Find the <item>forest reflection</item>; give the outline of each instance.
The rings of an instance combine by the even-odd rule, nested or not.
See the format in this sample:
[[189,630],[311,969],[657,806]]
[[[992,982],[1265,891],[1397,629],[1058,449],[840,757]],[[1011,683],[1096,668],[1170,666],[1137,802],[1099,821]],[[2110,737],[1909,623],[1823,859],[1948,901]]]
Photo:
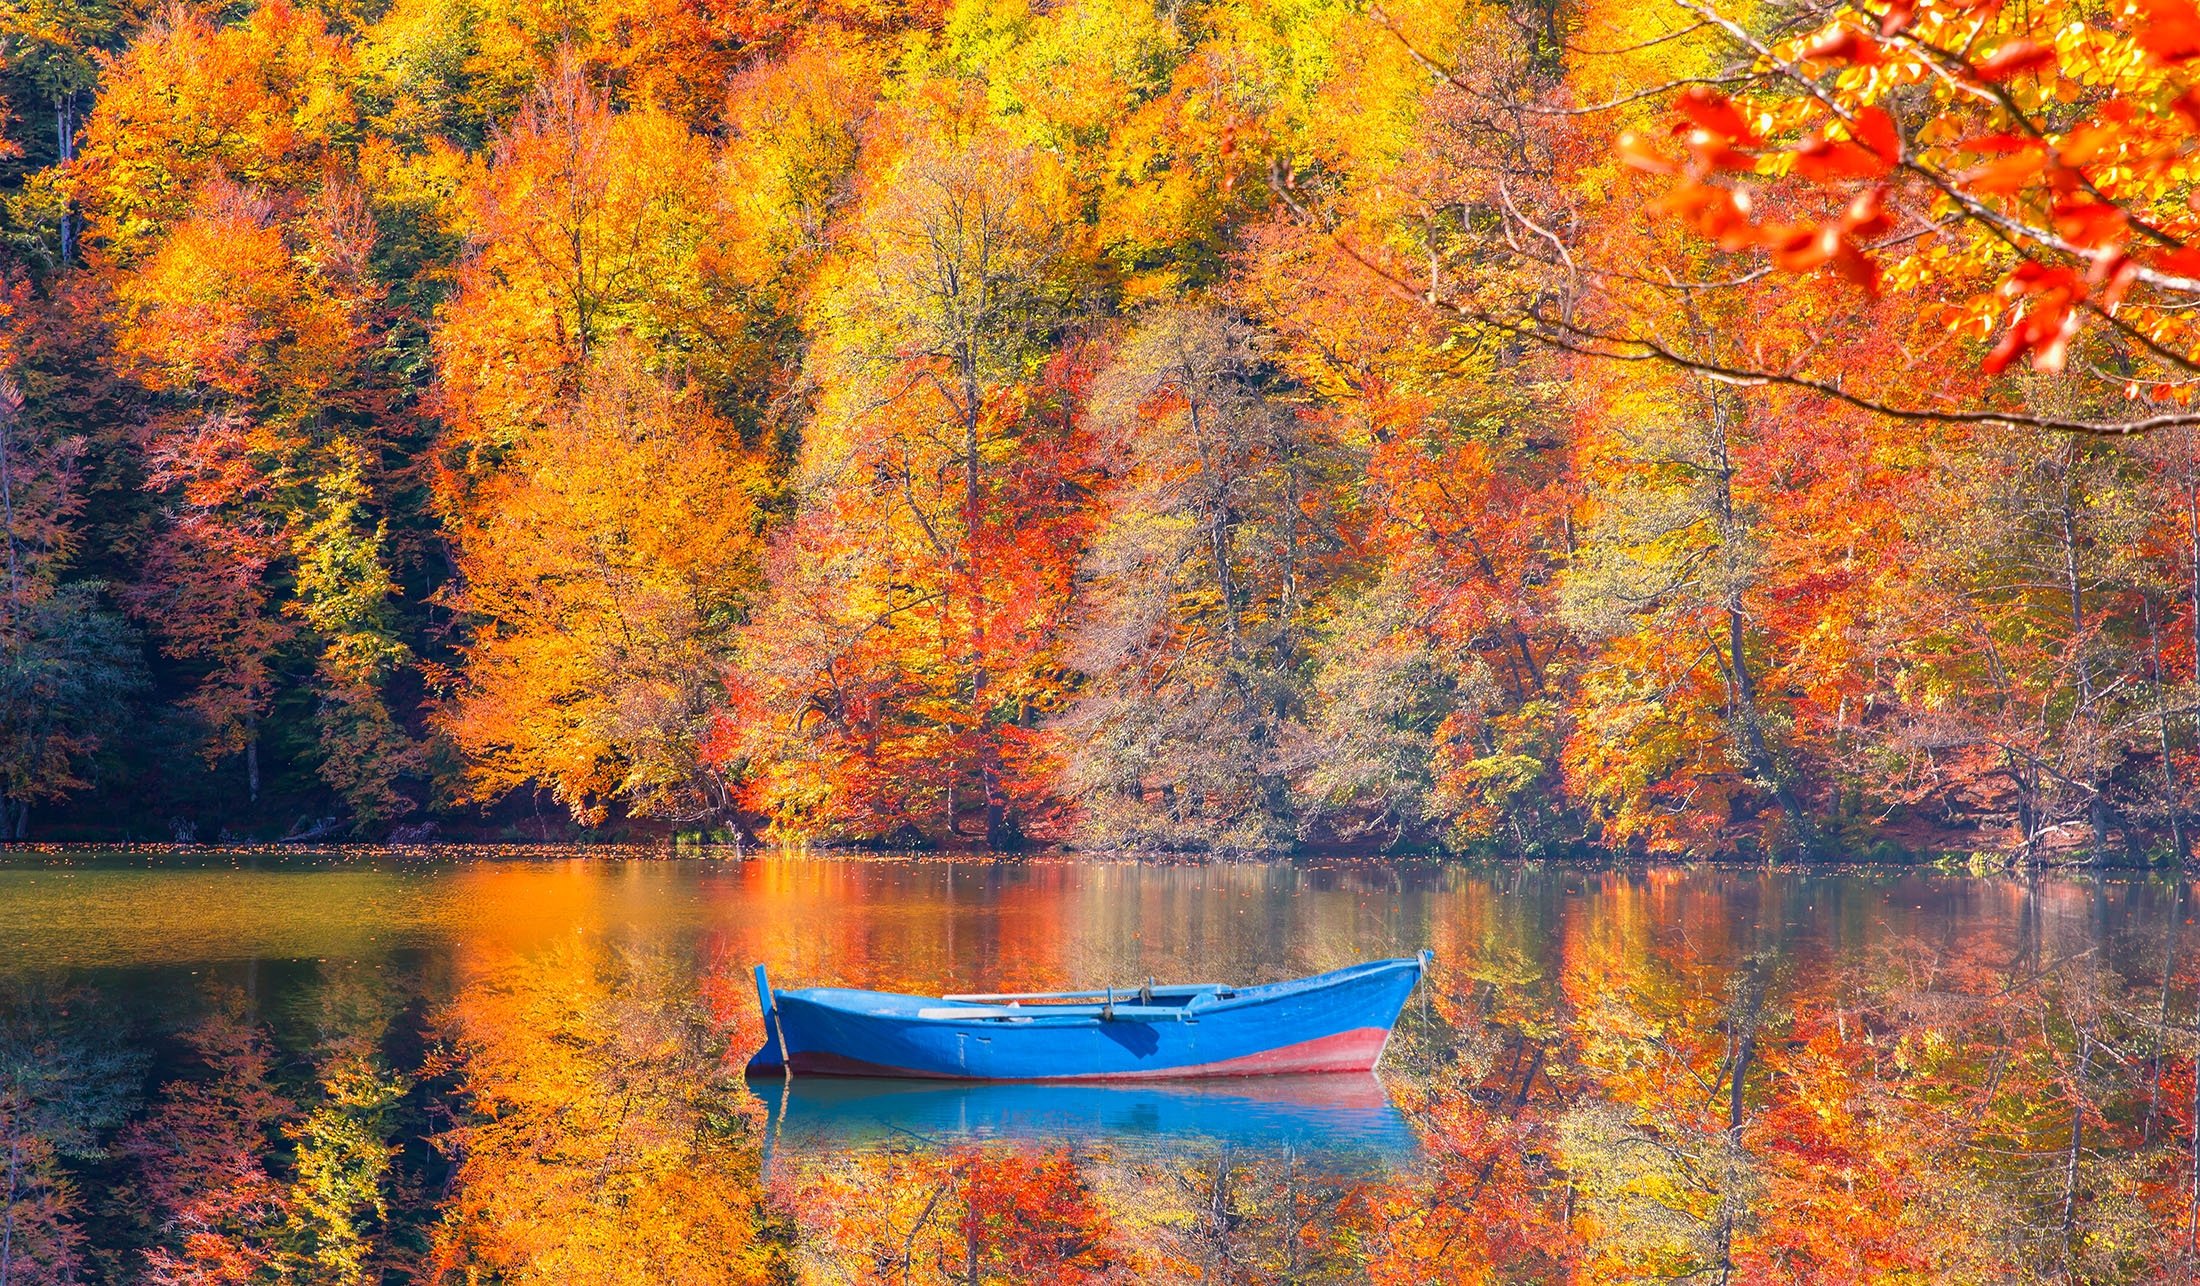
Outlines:
[[[1130,875],[1102,901],[1043,877],[965,892],[878,898],[875,873],[789,869],[746,876],[739,892],[622,903],[603,887],[523,868],[457,871],[441,894],[454,907],[507,907],[433,941],[362,955],[10,972],[0,984],[0,1282],[333,1283],[1621,1282],[2187,1281],[2200,1263],[2200,1108],[2194,1002],[2200,970],[2190,891],[2168,884],[1995,880],[1865,886],[1698,872],[1444,878],[1383,898],[1351,880],[1326,901],[1300,874],[1262,868],[1198,881],[1196,896]],[[748,963],[899,987],[963,981],[974,967],[1014,987],[1175,958],[1196,973],[1239,958],[1242,978],[1300,968],[1308,952],[1374,953],[1395,935],[1426,937],[1439,964],[1394,1038],[1382,1083],[1211,1087],[1106,1097],[741,1079],[760,1034]],[[1231,923],[1163,936],[1192,904]],[[1281,949],[1276,904],[1301,942],[1327,924],[1327,945]],[[1128,922],[1171,944],[1117,956]],[[719,894],[739,902],[738,918],[691,911]]]

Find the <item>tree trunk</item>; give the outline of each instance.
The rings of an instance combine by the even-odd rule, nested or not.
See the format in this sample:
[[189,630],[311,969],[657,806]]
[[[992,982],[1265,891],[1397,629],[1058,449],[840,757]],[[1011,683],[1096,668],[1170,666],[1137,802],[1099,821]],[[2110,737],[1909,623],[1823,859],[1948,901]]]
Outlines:
[[7,613],[0,626],[12,628],[16,625],[22,608],[20,587],[17,533],[12,501],[13,437],[16,413],[9,400],[0,402],[0,524],[4,524],[4,536],[8,592]]
[[1795,829],[1797,843],[1806,855],[1815,847],[1814,827],[1766,741],[1746,652],[1747,617],[1739,583],[1741,570],[1732,552],[1741,538],[1740,520],[1734,505],[1732,486],[1734,473],[1727,433],[1726,403],[1715,396],[1713,406],[1712,468],[1714,513],[1719,527],[1725,583],[1722,598],[1727,637],[1724,660],[1732,708],[1729,713],[1741,736],[1743,755],[1761,783],[1770,788],[1783,814]]
[[1719,1200],[1717,1281],[1730,1282],[1736,1267],[1732,1253],[1734,1232],[1737,1222],[1737,1194],[1742,1164],[1741,1132],[1746,1114],[1746,1082],[1754,1061],[1766,995],[1770,981],[1762,954],[1748,956],[1740,987],[1728,1016],[1729,1048],[1727,1087],[1728,1125],[1723,1143],[1725,1163]]
[[14,1109],[9,1112],[9,1155],[4,1196],[0,1194],[0,1286],[9,1286],[12,1276],[12,1236],[15,1219],[14,1210],[19,1181],[21,1153],[22,1109]]
[[2189,590],[2189,627],[2194,655],[2194,681],[2200,684],[2200,431],[2188,428],[2185,433],[2187,455],[2186,468],[2186,483]]
[[[55,96],[57,147],[57,166],[65,167],[73,161],[75,153],[77,90],[71,89]],[[59,219],[59,244],[58,267],[65,272],[73,256],[75,239],[75,217],[72,200],[64,197]]]
[[[2070,641],[2079,689],[2079,703],[2072,720],[2073,724],[2093,718],[2095,700],[2089,651],[2085,640],[2086,616],[2080,560],[2076,473],[2076,443],[2069,444],[2063,452],[2063,500],[2056,517],[2063,550],[2063,570],[2071,632]],[[2096,776],[2087,783],[2092,792],[2087,809],[2092,844],[2091,861],[2100,862],[2107,845],[2108,815],[2104,783]]]
[[[2194,1076],[2187,1112],[2191,1123],[2191,1144],[2192,1160],[2188,1192],[2188,1259],[2195,1270],[2200,1272],[2200,1072]],[[2194,1029],[2196,1041],[2195,1057],[2200,1059],[2200,1006],[2196,1006]]]
[[[1508,631],[1536,696],[1544,695],[1546,687],[1542,670],[1534,655],[1530,641],[1517,617],[1509,609],[1506,614]],[[1502,588],[1497,570],[1481,542],[1461,515],[1462,534],[1481,574],[1490,585],[1494,594]],[[1515,681],[1515,690],[1518,701],[1524,704],[1528,697],[1527,690]],[[1461,507],[1451,500],[1448,491],[1442,491],[1455,510]]]
[[1237,598],[1229,542],[1229,511],[1227,483],[1213,457],[1191,370],[1184,370],[1186,406],[1200,463],[1201,480],[1206,494],[1205,523],[1213,576],[1223,616],[1226,641],[1233,660],[1243,660],[1237,612]]
[[2173,757],[2172,735],[2165,691],[2165,678],[2160,638],[2154,601],[2151,595],[2143,597],[2143,607],[2149,632],[2151,677],[2165,789],[2165,811],[2171,834],[2174,857],[2181,869],[2187,859],[2187,844],[2182,825],[2180,783]]
[[1744,1119],[1746,1078],[1754,1059],[1756,1036],[1756,1021],[1751,1017],[1736,1035],[1733,1058],[1734,1069],[1729,1086],[1729,1128],[1738,1132]]
[[[967,646],[970,671],[970,723],[975,740],[977,778],[984,811],[985,842],[989,851],[1000,852],[1017,846],[1014,823],[1001,792],[999,757],[986,706],[987,673],[985,652],[986,604],[977,552],[982,509],[980,457],[980,425],[982,409],[973,358],[964,359],[963,453],[963,510],[961,559],[969,617]],[[956,825],[951,812],[949,826]]]
[[2080,1059],[2074,1084],[2073,1113],[2065,1164],[2065,1189],[2062,1208],[2061,1229],[2066,1265],[2075,1228],[2075,1212],[2082,1145],[2085,1108],[2086,1081],[2090,1070],[2090,1033],[2081,1033]]
[[1229,1187],[1230,1173],[1228,1153],[1226,1149],[1216,1160],[1214,1181],[1207,1212],[1210,1242],[1208,1259],[1210,1268],[1217,1258],[1228,1258],[1229,1218]]
[[1300,491],[1299,463],[1295,449],[1286,447],[1285,492],[1281,515],[1284,553],[1281,570],[1281,601],[1277,639],[1277,658],[1281,667],[1288,669],[1294,660],[1297,644],[1295,632],[1298,591],[1298,538]]
[[2169,1027],[2171,987],[2176,968],[2178,939],[2181,933],[2183,880],[2172,880],[2172,903],[2168,913],[2156,1028],[2149,1063],[2149,1104],[2142,1136],[2142,1147],[2152,1143],[2152,1132],[2159,1119],[2163,1052]]

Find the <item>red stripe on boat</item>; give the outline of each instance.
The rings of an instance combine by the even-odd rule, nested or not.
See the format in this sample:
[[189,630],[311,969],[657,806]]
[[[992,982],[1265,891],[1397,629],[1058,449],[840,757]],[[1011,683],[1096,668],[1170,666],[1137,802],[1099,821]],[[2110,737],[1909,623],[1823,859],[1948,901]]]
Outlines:
[[[1379,1059],[1389,1035],[1387,1028],[1366,1027],[1222,1061],[1165,1068],[1062,1077],[1006,1078],[1020,1080],[1094,1081],[1099,1080],[1160,1080],[1265,1075],[1372,1071]],[[794,1072],[827,1075],[963,1080],[1004,1079],[960,1076],[918,1071],[868,1062],[826,1052],[811,1051],[790,1053],[787,1063]]]

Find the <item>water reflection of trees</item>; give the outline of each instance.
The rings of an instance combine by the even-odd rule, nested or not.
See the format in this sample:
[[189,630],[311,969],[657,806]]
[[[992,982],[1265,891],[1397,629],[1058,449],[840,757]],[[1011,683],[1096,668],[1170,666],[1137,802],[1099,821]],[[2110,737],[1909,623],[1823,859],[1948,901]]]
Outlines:
[[1423,1174],[1395,1181],[1373,1201],[1375,1276],[1392,1280],[1813,1281],[2189,1280],[2199,1262],[2192,1232],[2200,1172],[2193,1077],[2192,972],[2160,939],[2124,956],[2170,961],[2170,974],[2114,968],[2112,942],[2043,937],[2035,922],[2012,942],[1956,938],[1840,964],[1802,952],[1784,958],[1724,932],[1749,917],[1692,917],[1621,897],[1570,928],[1551,970],[1462,941],[1464,967],[1439,973],[1436,994],[1453,1057],[1439,1060],[1425,1092],[1430,1161]]
[[79,1217],[83,1202],[80,1174],[104,1159],[106,1135],[128,1115],[142,1068],[142,1054],[113,1038],[112,1022],[102,1023],[87,992],[34,987],[17,991],[0,1008],[0,1286],[29,1286],[77,1280],[86,1272],[90,1247]]
[[436,1138],[453,1169],[424,1279],[562,1283],[731,1283],[764,1280],[775,1251],[764,1241],[755,1131],[725,1038],[699,1000],[693,974],[664,955],[612,954],[574,945],[532,958],[513,956],[476,967],[445,1012],[442,1033],[458,1120]]
[[430,1282],[703,1283],[769,1281],[777,1250],[765,1233],[751,1106],[695,973],[661,956],[578,948],[470,962],[449,1000],[428,1010],[372,972],[324,969],[287,1013],[261,1014],[235,988],[208,987],[187,1023],[129,1043],[130,1025],[80,992],[65,1002],[31,991],[0,999],[0,1286],[92,1281],[184,1284]]
[[736,1077],[756,1031],[746,979],[715,976],[688,955],[572,942],[547,949],[477,948],[416,975],[362,966],[320,966],[273,998],[215,985],[195,993],[183,1016],[121,1010],[89,989],[17,988],[0,1001],[0,1286],[58,1283],[1362,1282],[2142,1282],[2193,1279],[2200,1172],[2196,952],[2168,938],[2184,904],[2124,937],[2020,888],[2014,912],[1844,947],[1766,936],[1780,909],[1747,913],[1646,881],[1560,916],[1484,898],[1449,906],[1431,925],[1442,963],[1393,1044],[1393,1088],[1425,1145],[1417,1160],[1388,1168],[1244,1146],[892,1142],[762,1157],[766,1113]]
[[1364,1170],[1335,1171],[1320,1159],[1196,1142],[1162,1156],[1153,1149],[987,1142],[934,1147],[911,1145],[859,1149],[840,1156],[811,1156],[775,1165],[771,1197],[794,1221],[796,1263],[804,1280],[899,1286],[904,1283],[1143,1282],[1275,1283],[1360,1280],[1364,1264],[1356,1252],[1351,1207],[1366,1192]]

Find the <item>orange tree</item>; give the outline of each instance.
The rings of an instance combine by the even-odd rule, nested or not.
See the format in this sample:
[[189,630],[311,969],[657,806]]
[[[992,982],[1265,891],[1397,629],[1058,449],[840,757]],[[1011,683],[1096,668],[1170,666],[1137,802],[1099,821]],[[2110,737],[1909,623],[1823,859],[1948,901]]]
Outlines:
[[797,468],[798,510],[772,569],[772,594],[753,625],[719,753],[748,767],[750,804],[788,835],[832,828],[871,838],[898,832],[942,839],[955,832],[967,805],[981,811],[984,841],[995,849],[1015,845],[1030,792],[1026,728],[1060,699],[1057,618],[1066,597],[1077,533],[1074,362],[1046,363],[1044,341],[1059,324],[1078,257],[1071,197],[1058,162],[981,120],[953,89],[939,89],[874,144],[847,255],[823,280],[810,363],[823,393]]

